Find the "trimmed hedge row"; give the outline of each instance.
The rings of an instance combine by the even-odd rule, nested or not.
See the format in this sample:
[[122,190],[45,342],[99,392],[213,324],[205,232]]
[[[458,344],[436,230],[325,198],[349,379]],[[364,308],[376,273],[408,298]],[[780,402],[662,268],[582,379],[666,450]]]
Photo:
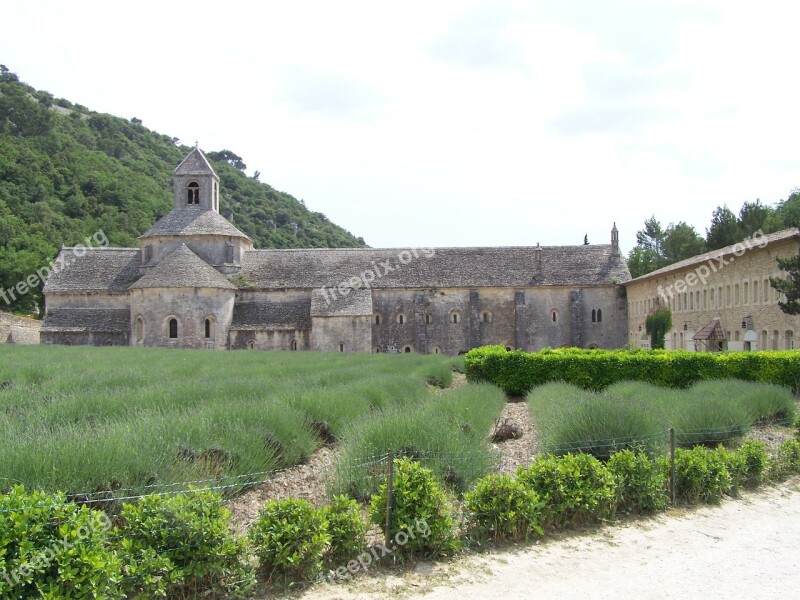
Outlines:
[[[444,491],[431,470],[408,458],[396,460],[391,547],[366,546],[366,524],[355,501],[340,496],[329,506],[319,510],[303,499],[268,500],[246,537],[233,534],[228,528],[229,514],[218,494],[204,492],[144,498],[124,507],[121,521],[113,525],[102,513],[65,501],[64,495],[25,491],[20,485],[0,498],[0,597],[132,599],[136,598],[241,597],[252,594],[258,573],[269,582],[281,584],[318,579],[326,566],[337,579],[368,570],[384,556],[441,556],[458,551],[464,539],[514,541],[543,535],[548,531],[601,522],[620,512],[643,514],[666,509],[669,465],[666,459],[651,460],[646,454],[626,450],[613,455],[606,464],[587,454],[541,455],[528,467],[520,467],[514,476],[491,473],[464,496],[464,514],[458,515],[457,504]],[[800,440],[785,440],[775,457],[769,457],[763,442],[748,442],[737,450],[696,448],[676,451],[676,494],[682,501],[716,503],[724,494],[735,495],[740,487],[754,487],[767,480],[778,480],[800,473]],[[370,506],[370,521],[385,527],[386,488],[384,484]]]
[[795,390],[800,389],[800,352],[788,351],[708,353],[704,352],[649,350],[587,350],[575,348],[545,349],[535,353],[519,351],[508,352],[503,346],[487,346],[470,350],[464,359],[468,381],[487,381],[496,385],[512,396],[523,395],[535,387],[549,382],[560,381],[597,391],[621,381],[642,381],[665,387],[686,388],[700,381],[728,378],[785,385]]

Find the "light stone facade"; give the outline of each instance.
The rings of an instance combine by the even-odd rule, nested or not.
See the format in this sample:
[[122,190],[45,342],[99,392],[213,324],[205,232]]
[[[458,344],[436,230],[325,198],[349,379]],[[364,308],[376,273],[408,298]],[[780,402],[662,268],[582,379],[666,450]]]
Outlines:
[[94,248],[77,257],[67,248],[61,250],[69,264],[47,280],[44,290],[46,306],[41,338],[43,343],[129,345],[222,349],[305,350],[351,352],[411,352],[457,354],[485,344],[501,344],[510,349],[537,350],[544,347],[619,347],[625,345],[628,317],[623,285],[630,277],[614,228],[608,245],[488,248],[254,250],[251,239],[219,214],[219,179],[204,156],[196,147],[174,171],[174,208],[140,238],[140,248]]
[[[673,329],[666,334],[666,349],[707,350],[781,350],[794,348],[800,329],[800,317],[784,314],[778,306],[779,294],[769,285],[769,276],[785,277],[778,267],[776,259],[796,256],[800,247],[800,230],[794,228],[767,235],[756,235],[742,243],[693,257],[625,283],[629,315],[628,342],[631,347],[649,347],[645,324],[646,316],[661,305],[671,308]],[[702,339],[716,318],[725,337],[717,343]]]

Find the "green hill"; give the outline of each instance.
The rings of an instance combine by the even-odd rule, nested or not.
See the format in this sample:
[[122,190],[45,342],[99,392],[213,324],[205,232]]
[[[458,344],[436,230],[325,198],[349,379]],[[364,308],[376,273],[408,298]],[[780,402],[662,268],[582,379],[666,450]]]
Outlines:
[[[128,120],[96,112],[26,85],[4,66],[0,65],[0,290],[8,289],[49,263],[63,245],[76,245],[101,229],[115,246],[135,247],[139,236],[172,208],[172,171],[192,148],[177,144],[177,139],[147,129],[136,119]],[[229,150],[207,153],[221,180],[220,212],[253,239],[256,248],[327,247],[363,247],[365,242],[329,221],[323,214],[310,211],[297,199],[245,174],[242,159]],[[28,311],[41,300],[40,286],[9,306],[0,298],[0,310]]]

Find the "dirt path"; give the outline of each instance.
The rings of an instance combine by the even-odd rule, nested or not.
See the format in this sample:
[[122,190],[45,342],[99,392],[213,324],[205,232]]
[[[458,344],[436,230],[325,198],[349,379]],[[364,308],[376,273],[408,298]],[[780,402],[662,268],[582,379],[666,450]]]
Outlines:
[[351,583],[317,585],[296,597],[308,600],[364,600],[391,597],[435,600],[552,598],[637,598],[673,598],[683,600],[697,598],[792,598],[798,593],[797,575],[800,571],[800,477],[790,482],[723,502],[721,506],[705,507],[689,511],[674,510],[653,518],[627,522],[581,534],[576,534],[534,545],[486,554],[466,556],[448,563],[419,565],[412,571],[399,574],[390,570],[361,576]]

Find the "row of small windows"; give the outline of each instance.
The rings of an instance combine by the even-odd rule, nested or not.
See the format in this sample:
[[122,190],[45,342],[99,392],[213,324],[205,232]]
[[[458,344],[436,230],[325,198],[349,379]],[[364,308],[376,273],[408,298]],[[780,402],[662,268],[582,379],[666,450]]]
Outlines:
[[[256,339],[249,339],[246,343],[248,349],[252,350],[256,349]],[[290,351],[298,351],[298,343],[296,339],[292,339],[290,342]]]
[[[448,317],[448,322],[454,324],[458,324],[462,322],[462,317],[460,311],[452,311]],[[490,311],[483,311],[481,314],[481,322],[486,323],[493,323],[493,316]],[[400,325],[404,325],[408,323],[408,319],[404,313],[399,313],[396,318],[396,323]],[[561,318],[558,309],[553,309],[551,312],[551,319],[552,323],[557,324]],[[592,322],[602,322],[602,310],[592,311]],[[373,325],[380,325],[384,322],[381,313],[375,313],[373,316]],[[429,313],[425,313],[425,324],[433,324],[433,316]]]
[[[457,310],[450,313],[448,318],[448,322],[455,324],[461,323],[461,314]],[[404,313],[399,313],[396,317],[396,323],[400,325],[404,325],[408,323],[408,319]],[[383,319],[380,313],[375,313],[373,316],[373,323],[376,325],[380,325],[383,323]],[[425,315],[425,324],[433,324],[433,316],[429,313]],[[491,317],[490,313],[484,313],[484,322],[491,322]]]
[[[730,285],[711,287],[706,289],[677,293],[670,287],[665,290],[663,295],[667,297],[671,310],[676,312],[692,310],[719,309],[727,307],[753,304],[777,302],[780,298],[780,294],[770,286],[768,278],[761,281],[756,280]],[[633,316],[644,316],[652,311],[655,303],[652,299],[634,301],[631,307]]]
[[[178,339],[179,335],[179,323],[177,317],[169,317],[165,323],[165,334],[170,339]],[[210,340],[215,339],[215,321],[214,317],[210,316],[205,318],[203,323],[205,339]],[[143,316],[137,317],[135,326],[136,342],[144,342],[146,324]]]

